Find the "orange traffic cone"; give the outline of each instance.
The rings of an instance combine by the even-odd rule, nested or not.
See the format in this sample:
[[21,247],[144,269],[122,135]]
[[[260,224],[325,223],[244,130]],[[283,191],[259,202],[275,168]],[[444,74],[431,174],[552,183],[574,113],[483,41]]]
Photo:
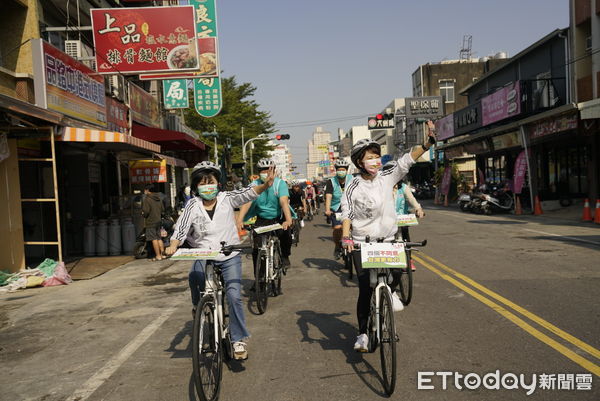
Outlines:
[[534,210],[534,215],[542,215],[543,213],[541,206],[540,199],[539,201],[539,196],[536,195],[535,197]]
[[597,199],[595,209],[595,214],[594,223],[599,224],[600,224],[600,199]]
[[584,202],[583,213],[582,220],[585,221],[591,221],[593,220],[591,214],[589,202],[589,200],[587,197]]
[[522,215],[522,209],[521,205],[520,198],[519,196],[516,196],[515,211],[515,215]]

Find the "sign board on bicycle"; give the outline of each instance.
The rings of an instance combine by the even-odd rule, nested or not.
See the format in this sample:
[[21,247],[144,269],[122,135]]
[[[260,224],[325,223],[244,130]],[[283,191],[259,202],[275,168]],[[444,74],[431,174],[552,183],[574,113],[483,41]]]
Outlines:
[[397,243],[361,243],[361,260],[363,268],[403,268],[407,267],[407,261],[404,244],[401,242]]
[[283,228],[281,224],[277,223],[271,225],[258,227],[254,228],[254,230],[257,234],[261,234],[272,231],[278,230]]
[[171,259],[178,260],[213,260],[218,258],[221,253],[217,250],[204,249],[192,248],[180,248],[172,255]]
[[397,215],[397,226],[414,226],[419,224],[415,214],[400,214],[402,215]]

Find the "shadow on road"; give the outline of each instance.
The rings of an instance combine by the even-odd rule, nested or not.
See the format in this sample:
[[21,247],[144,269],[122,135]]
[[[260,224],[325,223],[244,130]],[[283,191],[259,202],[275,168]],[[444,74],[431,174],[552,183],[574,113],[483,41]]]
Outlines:
[[[355,352],[352,347],[355,340],[357,330],[354,326],[340,319],[340,317],[351,315],[347,312],[335,313],[331,314],[325,313],[320,313],[308,310],[295,312],[299,316],[297,323],[303,335],[301,341],[312,344],[317,343],[321,346],[323,350],[338,350],[344,353],[347,361],[352,367],[356,374],[371,391],[380,396],[385,397],[386,395],[381,386],[382,379],[378,372],[368,361],[363,358],[363,354]],[[312,325],[325,337],[317,338],[311,338],[309,331]],[[337,376],[325,376],[320,379],[326,379],[335,377]]]
[[548,236],[540,235],[535,237],[523,236],[513,237],[525,240],[545,240],[558,242],[572,245],[576,245],[585,248],[593,250],[600,250],[600,236],[590,235],[573,235],[564,237],[562,236]]
[[[169,348],[165,349],[165,352],[172,352],[171,358],[189,358],[191,362],[192,354],[192,341],[191,341],[193,326],[193,320],[190,318],[181,329],[174,337],[171,341]],[[178,348],[179,345],[183,344],[187,337],[188,341],[185,349]]]
[[309,268],[317,268],[321,270],[329,270],[334,276],[338,277],[342,286],[347,287],[357,287],[357,285],[354,281],[349,279],[349,274],[342,263],[338,263],[338,262],[331,259],[319,258],[305,258],[303,261],[304,265]]
[[492,220],[466,220],[467,223],[484,224],[488,224],[497,225],[495,224],[502,225],[506,225],[523,224],[527,224],[526,222],[518,221],[512,221]]

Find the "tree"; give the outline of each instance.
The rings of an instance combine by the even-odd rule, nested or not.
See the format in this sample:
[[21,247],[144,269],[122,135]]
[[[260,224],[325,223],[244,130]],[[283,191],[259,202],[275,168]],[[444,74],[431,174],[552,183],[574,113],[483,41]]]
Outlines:
[[[202,132],[211,132],[215,130],[219,133],[218,144],[219,155],[223,154],[223,148],[229,138],[231,142],[231,162],[242,162],[242,147],[241,130],[244,126],[244,141],[262,134],[270,134],[275,132],[270,113],[260,110],[260,105],[252,99],[257,88],[250,83],[237,84],[236,77],[232,76],[221,80],[223,107],[220,113],[212,118],[205,118],[196,113],[193,103],[193,92],[190,97],[190,108],[185,111],[185,121],[188,126],[196,131],[200,136]],[[259,158],[268,156],[268,152],[274,149],[264,141],[254,141],[253,159],[255,163]],[[207,144],[212,147],[213,143],[210,139]]]

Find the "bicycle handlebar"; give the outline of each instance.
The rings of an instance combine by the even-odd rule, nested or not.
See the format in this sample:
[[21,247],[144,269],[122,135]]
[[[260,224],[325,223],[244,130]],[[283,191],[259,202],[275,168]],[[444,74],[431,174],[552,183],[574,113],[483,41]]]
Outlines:
[[252,249],[252,246],[248,246],[236,245],[237,246],[231,245],[226,245],[226,242],[222,241],[221,244],[222,247],[220,251],[222,253],[226,256],[229,256],[231,253],[236,252],[245,252],[243,251],[248,250]]

